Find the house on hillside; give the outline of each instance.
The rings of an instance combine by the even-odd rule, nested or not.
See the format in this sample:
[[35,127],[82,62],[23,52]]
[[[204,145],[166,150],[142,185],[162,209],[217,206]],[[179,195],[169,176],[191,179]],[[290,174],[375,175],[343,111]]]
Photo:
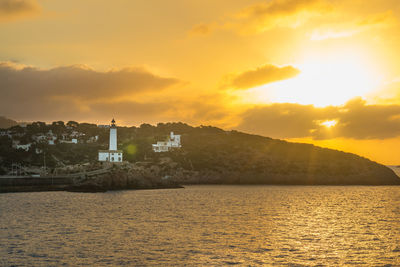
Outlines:
[[78,143],[78,139],[74,138],[70,139],[72,140],[59,140],[60,143],[77,144]]
[[57,140],[57,135],[55,134],[50,130],[45,134],[41,133],[33,135],[32,138],[36,143],[46,143],[50,145],[55,145],[55,141]]
[[29,151],[29,148],[30,150],[32,144],[30,143],[26,144],[18,144],[14,147],[17,149],[20,149],[25,151]]
[[47,134],[47,140],[49,145],[55,145],[55,141],[57,140],[57,135],[52,132],[52,130],[49,130]]
[[152,144],[152,148],[154,152],[168,152],[170,149],[175,148],[180,148],[181,146],[181,135],[176,135],[172,132],[171,131],[170,135],[166,141],[160,141],[155,144]]

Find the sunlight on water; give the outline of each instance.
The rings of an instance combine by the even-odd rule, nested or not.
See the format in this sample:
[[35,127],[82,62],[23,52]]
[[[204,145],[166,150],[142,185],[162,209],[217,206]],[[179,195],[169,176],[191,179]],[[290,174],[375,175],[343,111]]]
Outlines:
[[382,266],[386,264],[400,265],[400,187],[338,186],[190,186],[184,189],[163,190],[126,191],[91,194],[56,192],[0,194],[0,266],[14,265],[37,266],[60,265],[91,265],[95,266],[114,265],[201,265],[246,264],[250,265],[269,264],[297,266],[322,265],[353,265]]

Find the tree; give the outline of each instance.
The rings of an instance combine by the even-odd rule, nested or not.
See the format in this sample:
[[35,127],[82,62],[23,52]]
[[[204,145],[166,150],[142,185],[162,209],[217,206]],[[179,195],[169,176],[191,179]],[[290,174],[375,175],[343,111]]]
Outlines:
[[96,124],[84,123],[80,123],[77,128],[78,131],[84,133],[88,136],[93,136],[98,135],[100,131]]
[[66,125],[69,127],[76,128],[79,126],[79,123],[75,121],[68,121]]
[[24,133],[25,131],[26,130],[22,127],[18,125],[14,126],[13,126],[9,129],[12,131],[16,133]]
[[64,132],[66,127],[65,126],[64,122],[62,121],[57,121],[53,122],[51,126],[50,125],[50,129],[52,130],[52,132],[58,135],[60,135]]
[[34,122],[28,125],[27,124],[27,129],[30,134],[32,134],[43,133],[47,131],[47,127],[45,122],[44,122],[36,121],[38,122]]

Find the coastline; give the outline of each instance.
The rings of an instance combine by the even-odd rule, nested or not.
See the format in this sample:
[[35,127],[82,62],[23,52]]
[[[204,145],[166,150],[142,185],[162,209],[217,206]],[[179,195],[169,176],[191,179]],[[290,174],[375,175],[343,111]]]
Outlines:
[[387,184],[383,183],[379,184],[353,183],[349,184],[337,183],[339,184],[325,183],[312,184],[300,183],[215,183],[179,183],[172,181],[164,181],[155,183],[147,179],[143,179],[140,183],[127,180],[117,176],[110,176],[109,174],[106,178],[104,175],[102,177],[90,178],[83,181],[75,178],[70,178],[44,177],[40,178],[36,177],[0,178],[0,193],[46,192],[47,191],[62,191],[88,193],[100,193],[110,191],[133,190],[173,189],[180,189],[193,185],[215,185],[254,186],[268,185],[273,186],[400,186],[400,177],[399,179],[399,183]]
[[[368,186],[377,186],[400,185],[400,180],[399,176],[400,168],[397,166],[388,166],[387,171],[398,178],[386,179],[377,175],[373,180],[368,176],[359,176],[355,175],[341,176],[316,174],[296,173],[289,173],[285,175],[279,175],[272,173],[262,173],[218,172],[206,169],[199,171],[192,171],[177,167],[170,161],[167,165],[175,166],[166,168],[164,163],[153,163],[144,166],[137,164],[125,163],[112,165],[105,168],[85,172],[70,174],[61,174],[57,176],[38,177],[24,176],[4,176],[0,177],[0,193],[58,191],[81,192],[103,192],[119,190],[134,190],[157,189],[183,188],[184,185],[260,185],[305,186],[355,186],[359,185]],[[165,171],[161,171],[164,167]]]
[[112,179],[107,183],[99,183],[99,177],[86,179],[82,182],[72,177],[69,178],[65,177],[18,177],[16,178],[8,177],[6,178],[0,178],[0,193],[36,192],[55,191],[82,192],[103,192],[119,190],[138,190],[159,189],[184,188],[180,185],[175,183],[160,183],[156,184],[144,183],[142,185],[116,184]]

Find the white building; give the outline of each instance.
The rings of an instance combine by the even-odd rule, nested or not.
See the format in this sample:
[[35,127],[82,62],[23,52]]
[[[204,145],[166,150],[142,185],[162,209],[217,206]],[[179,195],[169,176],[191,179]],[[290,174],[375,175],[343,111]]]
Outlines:
[[68,135],[72,138],[79,138],[83,136],[85,136],[85,134],[81,132],[76,131],[72,131],[70,135]]
[[37,135],[33,135],[32,138],[34,141],[40,143],[38,142],[43,142],[47,140],[47,136],[43,134],[35,134]]
[[50,130],[46,133],[48,134],[37,134],[32,136],[32,139],[37,142],[46,142],[50,145],[55,145],[55,141],[57,140],[57,135],[55,134]]
[[95,136],[91,136],[87,141],[87,143],[94,143],[98,141],[99,136],[97,135]]
[[18,144],[14,147],[17,149],[21,149],[26,151],[30,151],[29,150],[31,146],[31,143],[27,143],[29,144]]
[[74,138],[70,139],[72,140],[61,140],[58,142],[62,143],[75,144],[79,143],[78,142],[78,139]]
[[174,135],[174,133],[172,131],[169,136],[167,141],[160,141],[156,143],[158,144],[152,144],[152,148],[154,152],[166,152],[170,150],[172,148],[180,148],[181,146],[181,136],[179,135]]
[[117,147],[117,129],[115,124],[115,120],[113,118],[112,123],[110,128],[109,149],[110,150],[99,150],[98,160],[100,161],[113,162],[122,162],[123,158],[123,154],[122,150],[118,150]]
[[58,138],[54,137],[49,137],[48,142],[49,145],[55,145],[55,140]]

